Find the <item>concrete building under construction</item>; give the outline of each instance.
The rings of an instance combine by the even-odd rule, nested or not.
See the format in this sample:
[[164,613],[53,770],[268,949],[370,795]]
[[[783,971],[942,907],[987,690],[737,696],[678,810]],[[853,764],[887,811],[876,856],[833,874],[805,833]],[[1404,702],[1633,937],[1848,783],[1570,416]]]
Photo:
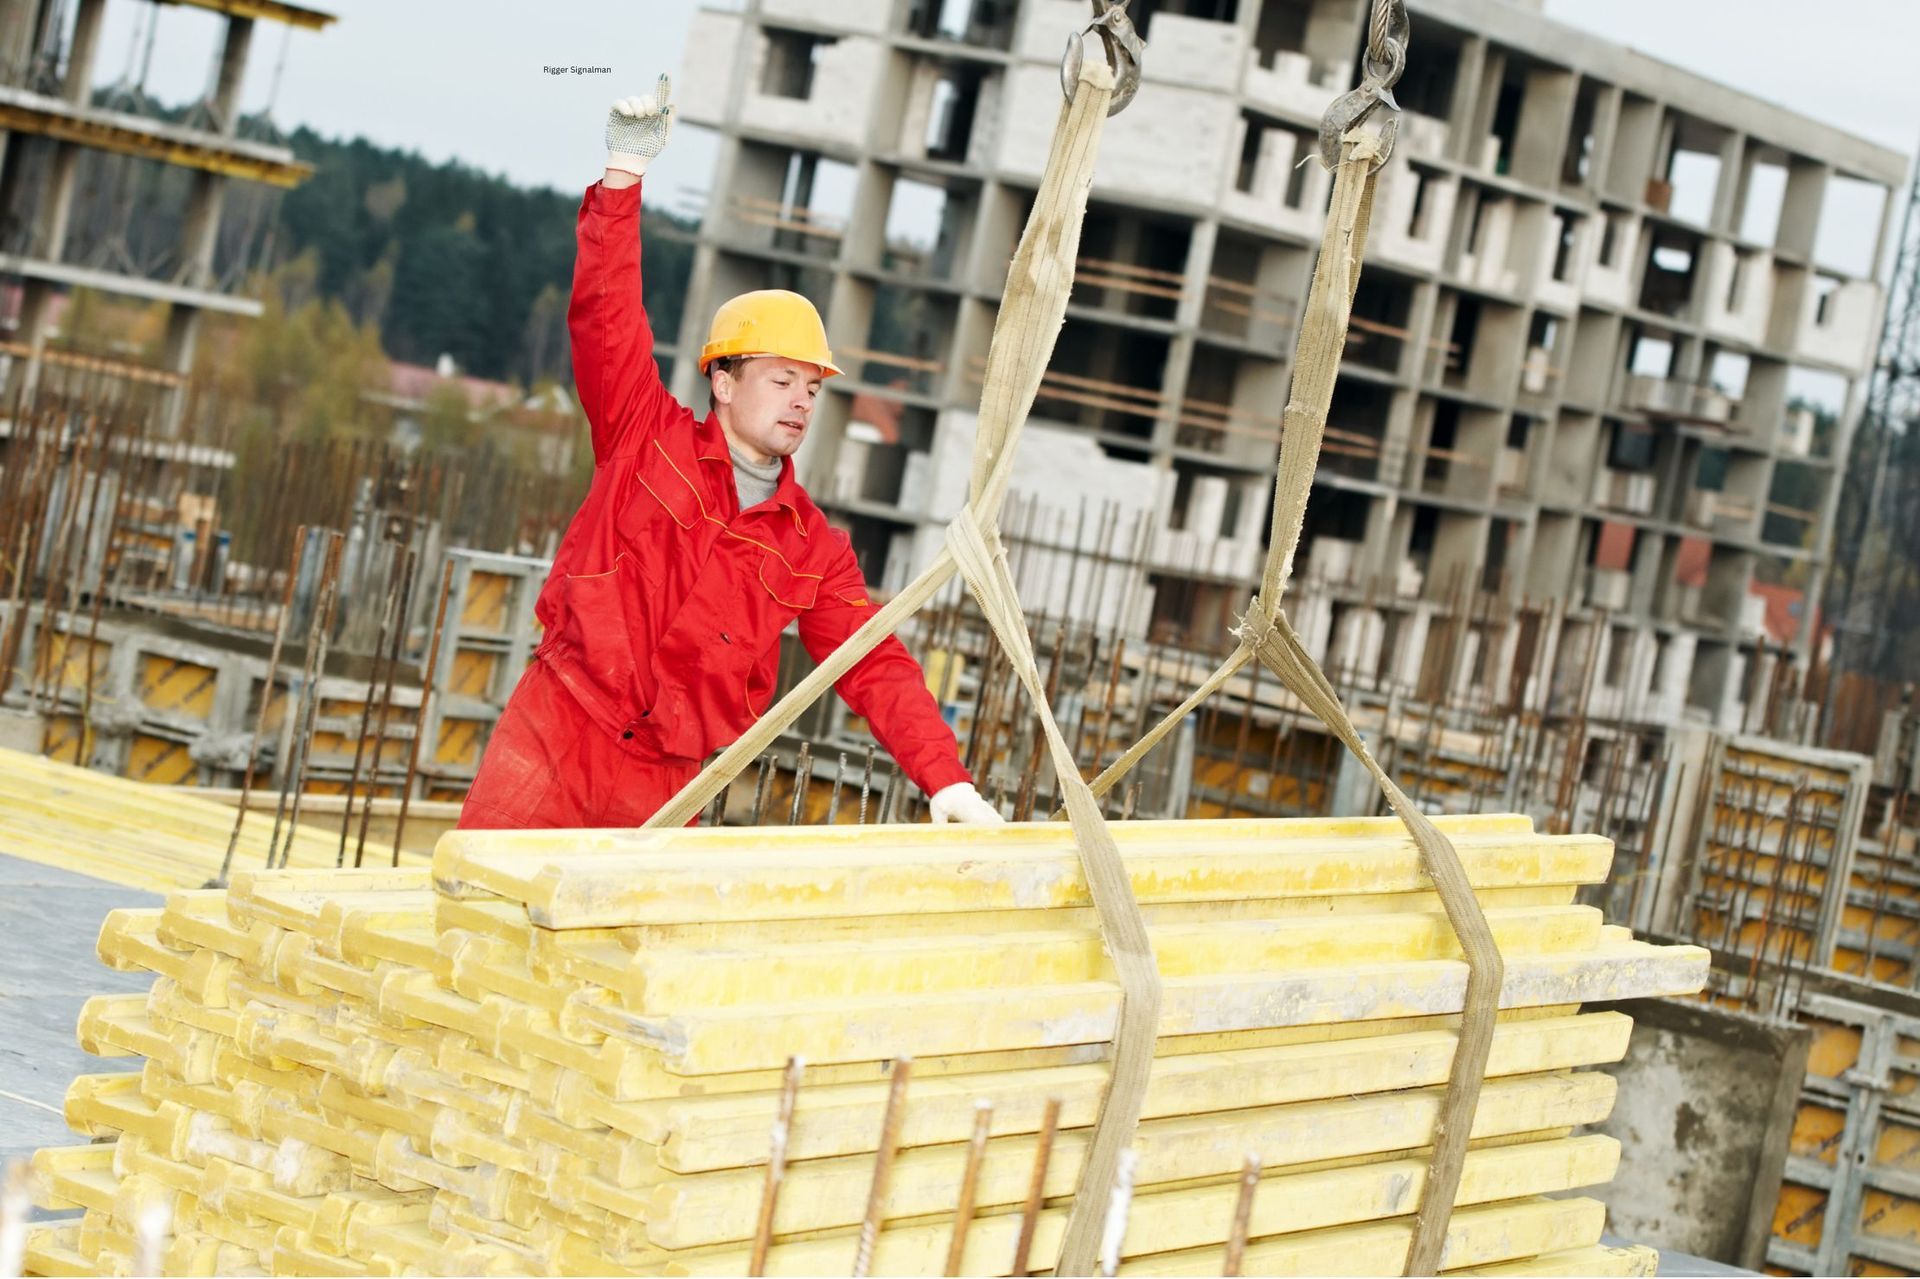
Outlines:
[[[216,252],[229,185],[238,180],[293,187],[311,172],[286,146],[241,136],[239,96],[257,25],[264,20],[317,31],[333,21],[332,14],[279,0],[187,0],[187,5],[224,16],[205,95],[179,121],[162,119],[98,90],[109,87],[100,71],[100,41],[108,0],[0,0],[0,281],[13,286],[12,330],[0,344],[0,387],[28,398],[44,376],[77,369],[163,389],[168,420],[178,421],[179,387],[190,369],[201,317],[210,312],[257,316],[262,305],[216,275]],[[60,298],[77,289],[168,305],[163,349],[155,367],[71,351],[47,349]],[[138,252],[128,242],[133,202],[125,165],[109,171],[102,164],[118,156],[190,171],[177,242]],[[74,208],[83,187],[113,206],[104,228],[90,239],[76,233]]]
[[[1303,551],[1295,620],[1328,666],[1363,687],[1432,685],[1430,621],[1465,607],[1481,618],[1438,693],[1499,702],[1518,680],[1547,708],[1646,723],[1739,722],[1759,673],[1784,648],[1802,665],[1820,644],[1816,614],[1846,449],[1875,348],[1883,293],[1873,278],[1904,156],[1502,0],[1415,0],[1398,147],[1386,171]],[[677,82],[683,120],[717,130],[721,143],[677,351],[694,351],[717,302],[749,287],[791,287],[822,301],[843,367],[800,460],[810,489],[849,525],[871,579],[892,586],[929,557],[964,495],[975,405],[1007,261],[1031,203],[1058,105],[1060,48],[1088,15],[1075,0],[755,0],[699,14]],[[1359,0],[1135,0],[1131,13],[1149,45],[1138,99],[1111,123],[1085,226],[1075,297],[1028,434],[1018,488],[1032,503],[1029,540],[1125,563],[1122,584],[1063,595],[1043,555],[1021,581],[1030,606],[1201,649],[1216,647],[1257,572],[1299,304],[1310,277],[1329,179],[1309,157],[1326,103],[1352,83],[1368,7]],[[691,402],[702,393],[695,367],[669,349],[672,387]]]

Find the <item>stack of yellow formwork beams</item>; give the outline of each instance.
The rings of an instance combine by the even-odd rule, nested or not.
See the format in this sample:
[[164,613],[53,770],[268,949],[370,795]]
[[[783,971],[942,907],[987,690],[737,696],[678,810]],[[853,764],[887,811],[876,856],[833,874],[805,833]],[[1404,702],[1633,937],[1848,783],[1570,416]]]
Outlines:
[[[746,1273],[785,1063],[805,1058],[767,1273],[846,1273],[870,1190],[894,1058],[911,1056],[873,1272],[941,1273],[979,1101],[993,1108],[962,1272],[1008,1275],[1048,1102],[1061,1106],[1029,1263],[1051,1268],[1099,1103],[1117,998],[1068,828],[1039,824],[999,829],[878,827],[448,834],[432,872],[242,874],[229,892],[175,892],[162,911],[116,912],[101,933],[105,960],[159,973],[150,996],[105,996],[87,1005],[80,1037],[94,1051],[148,1058],[136,1082],[100,1075],[75,1081],[68,1112],[78,1131],[118,1141],[39,1154],[42,1203],[86,1214],[34,1234],[28,1265],[46,1275],[127,1268],[140,1214],[158,1201],[174,1216],[164,1267],[174,1273]],[[1245,1156],[1261,1159],[1246,1273],[1390,1273],[1401,1267],[1457,1027],[1466,969],[1411,844],[1391,819],[1123,823],[1113,827],[1166,979],[1162,1037],[1136,1146],[1139,1156],[1123,1273],[1219,1274]],[[1631,1023],[1618,1013],[1579,1013],[1582,1002],[1695,991],[1705,982],[1705,951],[1638,944],[1572,899],[1607,873],[1612,847],[1597,837],[1535,835],[1524,817],[1445,818],[1509,964],[1501,1016],[1443,1265],[1459,1273],[1651,1274],[1651,1250],[1600,1248],[1604,1208],[1592,1197],[1550,1197],[1608,1182],[1618,1157],[1613,1139],[1577,1131],[1610,1113],[1615,1085],[1593,1067],[1622,1057]]]
[[[235,824],[234,808],[172,788],[145,784],[17,751],[0,749],[0,847],[8,855],[153,892],[203,885],[219,874]],[[341,854],[337,814],[331,829],[309,820],[281,829],[278,847],[290,867],[332,867]],[[262,867],[275,832],[275,810],[272,806],[248,811],[233,858],[233,867]],[[362,851],[363,865],[390,865],[393,857],[391,846],[369,841]],[[352,859],[358,839],[348,838],[346,856]],[[424,863],[418,854],[405,854],[402,862]]]

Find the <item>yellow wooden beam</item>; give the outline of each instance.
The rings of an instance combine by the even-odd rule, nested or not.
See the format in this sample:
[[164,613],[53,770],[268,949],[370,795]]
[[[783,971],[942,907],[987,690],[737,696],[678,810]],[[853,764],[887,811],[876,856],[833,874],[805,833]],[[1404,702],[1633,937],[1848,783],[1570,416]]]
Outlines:
[[337,15],[306,6],[287,3],[282,0],[155,0],[156,3],[166,3],[203,9],[239,18],[279,22],[302,29],[319,31],[338,20]]
[[[1426,1161],[1410,1158],[1263,1178],[1252,1208],[1251,1237],[1262,1238],[1405,1215],[1420,1202],[1425,1187]],[[1467,1156],[1455,1204],[1472,1205],[1575,1189],[1608,1181],[1617,1166],[1619,1146],[1612,1138],[1596,1135],[1476,1149]],[[1139,1195],[1133,1200],[1122,1257],[1223,1244],[1238,1188],[1234,1181]],[[872,1265],[876,1274],[940,1274],[951,1231],[944,1222],[896,1226],[880,1234]],[[834,1237],[774,1244],[764,1271],[769,1276],[845,1273],[854,1241],[848,1232]],[[973,1275],[1006,1275],[1020,1214],[1001,1214],[977,1219],[969,1233],[960,1272]],[[749,1249],[696,1251],[667,1265],[667,1274],[697,1276],[745,1276]],[[1030,1264],[1039,1271],[1052,1267],[1064,1235],[1067,1211],[1057,1207],[1042,1210],[1033,1240]]]
[[[1013,1000],[1001,991],[941,992],[904,1001],[892,995],[742,1006],[649,1017],[605,1007],[582,1008],[579,1024],[657,1052],[669,1071],[682,1074],[777,1068],[791,1055],[822,1063],[1105,1042],[1111,1038],[1119,1000],[1118,987],[1105,982],[1032,988]],[[1464,961],[1432,960],[1371,965],[1345,970],[1166,978],[1160,1034],[1176,1034],[1451,1013],[1460,1010],[1467,975]],[[1570,955],[1522,956],[1509,961],[1501,1005],[1557,1004],[1686,993],[1702,988],[1708,968],[1709,952],[1697,947],[1625,943]]]
[[[1069,827],[1036,822],[1003,841],[981,838],[981,827],[848,827],[848,835],[747,845],[732,829],[629,833],[584,831],[449,832],[436,847],[433,878],[439,891],[453,896],[490,895],[524,902],[535,925],[558,929],[761,919],[1043,909],[1089,905],[1090,900]],[[1412,841],[1366,818],[1350,823],[1231,820],[1212,822],[1115,824],[1116,840],[1141,903],[1258,898],[1307,898],[1430,890]],[[1598,836],[1484,832],[1486,819],[1443,820],[1476,887],[1599,882],[1612,862],[1612,842]]]
[[[1448,1274],[1477,1273],[1464,1268],[1519,1262],[1523,1268],[1545,1250],[1597,1244],[1605,1226],[1606,1206],[1592,1198],[1517,1200],[1457,1210],[1450,1219],[1443,1255]],[[1300,1232],[1248,1243],[1241,1273],[1264,1276],[1398,1275],[1403,1272],[1412,1228],[1405,1220]],[[1136,1257],[1121,1266],[1120,1275],[1146,1277],[1215,1276],[1221,1273],[1222,1248],[1210,1246]],[[1624,1274],[1622,1270],[1598,1269],[1587,1271],[1554,1271],[1565,1274]],[[1580,1252],[1605,1250],[1589,1246]]]
[[313,166],[300,161],[281,159],[269,153],[274,149],[222,139],[214,135],[145,120],[136,116],[75,106],[56,99],[14,90],[0,90],[0,130],[45,137],[53,140],[284,188],[294,188],[313,174]]
[[1641,1245],[1613,1246],[1595,1244],[1587,1246],[1542,1253],[1530,1258],[1448,1272],[1464,1276],[1565,1277],[1594,1276],[1646,1277],[1658,1274],[1659,1254],[1654,1248]]
[[[1233,1175],[1250,1154],[1273,1176],[1290,1165],[1377,1155],[1426,1145],[1439,1112],[1442,1088],[1427,1089],[1144,1121],[1138,1131],[1137,1193],[1178,1182]],[[651,1242],[673,1250],[750,1240],[765,1177],[759,1169],[735,1169],[690,1176],[663,1176],[646,1197],[645,1221]],[[1613,1078],[1597,1071],[1577,1074],[1489,1081],[1483,1088],[1472,1131],[1476,1139],[1560,1129],[1601,1121],[1610,1113],[1616,1089]],[[788,1169],[773,1227],[781,1235],[858,1225],[866,1211],[874,1159],[861,1155],[797,1162]],[[890,1220],[949,1212],[967,1155],[963,1143],[902,1151],[893,1162],[882,1212]],[[1035,1160],[1036,1136],[1006,1136],[989,1142],[980,1169],[976,1201],[984,1208],[1022,1203]],[[1090,1129],[1062,1132],[1053,1145],[1045,1191],[1049,1198],[1072,1195],[1080,1179]]]
[[[1037,986],[1116,980],[1096,929],[852,940],[733,948],[663,948],[635,951],[614,987],[629,1012],[666,1013],[765,1003],[768,990],[778,990],[785,999],[806,1000],[887,994],[914,996],[962,989],[1022,991]],[[1231,973],[1336,968],[1404,960],[1459,958],[1460,948],[1445,914],[1434,912],[1260,919],[1159,926],[1151,935],[1160,973],[1167,978]],[[1487,912],[1498,946],[1509,956],[1592,949],[1600,937],[1601,914],[1588,906],[1494,909]]]
[[[1391,1035],[1157,1058],[1141,1114],[1148,1119],[1436,1085],[1446,1080],[1458,1035],[1449,1031],[1417,1031]],[[977,1099],[993,1104],[993,1132],[1008,1135],[1038,1132],[1046,1099],[1061,1099],[1060,1125],[1069,1130],[1093,1124],[1108,1074],[1103,1063],[914,1080],[899,1139],[907,1147],[966,1141]],[[682,1174],[765,1163],[764,1137],[776,1116],[777,1094],[760,1092],[681,1098],[639,1106],[596,1100],[590,1118],[655,1147],[663,1167]],[[1610,1012],[1499,1024],[1487,1068],[1491,1078],[1607,1063],[1625,1056],[1632,1019]],[[806,1088],[799,1096],[788,1145],[791,1158],[810,1159],[872,1151],[877,1143],[888,1087],[878,1082]]]

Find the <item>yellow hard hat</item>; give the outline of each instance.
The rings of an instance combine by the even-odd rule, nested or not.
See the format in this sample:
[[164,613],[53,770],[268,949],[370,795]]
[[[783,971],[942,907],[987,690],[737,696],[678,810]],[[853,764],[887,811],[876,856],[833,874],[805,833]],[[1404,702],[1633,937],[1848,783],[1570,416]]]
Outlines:
[[841,374],[842,370],[834,364],[822,321],[814,305],[798,293],[770,288],[741,294],[724,303],[715,314],[698,365],[703,376],[715,360],[737,355],[773,355],[820,365],[826,377]]

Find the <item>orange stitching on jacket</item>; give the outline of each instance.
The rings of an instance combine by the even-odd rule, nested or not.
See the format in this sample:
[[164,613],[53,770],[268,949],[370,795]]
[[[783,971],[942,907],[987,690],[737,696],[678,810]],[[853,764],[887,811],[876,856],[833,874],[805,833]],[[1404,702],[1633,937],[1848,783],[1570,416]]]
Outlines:
[[[643,475],[636,471],[636,479],[663,508],[667,510],[677,525],[685,529],[690,529],[695,526],[693,521],[682,522],[677,512],[645,479]],[[696,492],[696,503],[699,500]]]
[[[696,486],[691,483],[656,438],[652,443],[675,474],[687,484],[699,507],[701,517],[719,526],[725,534],[758,547],[780,560],[790,573],[797,577],[811,578],[817,581],[824,580],[824,574],[807,573],[796,568],[786,556],[775,547],[735,531],[723,520],[712,514],[705,506]],[[646,482],[636,471],[637,478],[672,515],[676,523],[680,523],[677,513]],[[789,511],[797,523],[799,518],[796,512]],[[680,524],[684,528],[691,528],[692,524]],[[802,528],[802,536],[808,536]]]
[[677,465],[661,444],[657,437],[652,442],[662,457],[678,477],[686,484],[700,506],[704,515],[705,511],[704,501],[700,496],[698,487],[681,472]]
[[616,555],[611,568],[602,572],[587,574],[564,574],[566,580],[579,580],[603,577],[617,572],[619,562],[627,557],[627,553],[623,551]]

